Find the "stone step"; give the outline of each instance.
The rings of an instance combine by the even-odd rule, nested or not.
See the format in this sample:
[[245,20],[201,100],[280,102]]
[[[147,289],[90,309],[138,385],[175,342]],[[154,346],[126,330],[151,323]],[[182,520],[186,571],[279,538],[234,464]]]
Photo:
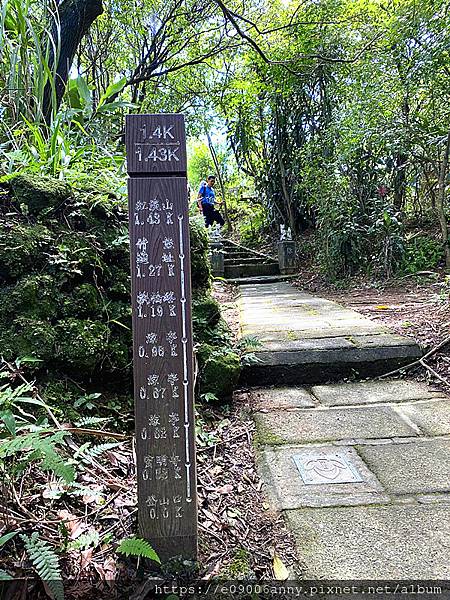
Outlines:
[[253,254],[249,252],[244,250],[242,251],[233,251],[231,252],[226,249],[224,250],[224,254],[226,257],[233,258],[245,258],[256,257],[260,258],[260,256],[256,254]]
[[224,265],[233,265],[256,264],[267,264],[271,262],[263,257],[253,256],[243,258],[241,257],[236,257],[225,254],[224,261]]
[[242,371],[240,383],[245,386],[273,384],[308,384],[338,381],[344,378],[377,376],[411,363],[422,355],[422,351],[412,338],[395,335],[385,328],[355,312],[328,300],[318,298],[302,292],[286,283],[279,283],[241,286],[241,335],[256,337],[260,340],[261,348],[255,351],[256,362],[245,366]]
[[224,248],[225,254],[233,254],[241,255],[262,257],[266,258],[270,260],[277,260],[277,259],[266,254],[250,248],[243,246],[237,244],[228,240],[222,239],[221,241]]
[[252,263],[249,264],[225,265],[225,270],[224,275],[226,279],[235,279],[245,277],[252,277],[272,275],[279,275],[279,268],[277,263],[260,264],[256,263]]
[[274,275],[265,275],[249,277],[235,278],[229,278],[227,281],[232,284],[241,286],[242,285],[257,285],[271,283],[284,282],[289,281],[296,278],[298,275],[285,275],[278,274]]

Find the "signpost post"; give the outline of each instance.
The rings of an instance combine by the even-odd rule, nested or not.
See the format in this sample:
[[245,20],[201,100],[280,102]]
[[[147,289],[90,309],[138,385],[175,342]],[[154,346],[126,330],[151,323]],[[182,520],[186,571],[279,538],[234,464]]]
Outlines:
[[193,400],[193,361],[188,200],[186,172],[187,167],[184,116],[177,114],[129,115],[126,120],[126,135],[131,259],[133,344],[139,533],[149,541],[163,561],[175,556],[193,559],[197,557],[197,515],[195,437]]

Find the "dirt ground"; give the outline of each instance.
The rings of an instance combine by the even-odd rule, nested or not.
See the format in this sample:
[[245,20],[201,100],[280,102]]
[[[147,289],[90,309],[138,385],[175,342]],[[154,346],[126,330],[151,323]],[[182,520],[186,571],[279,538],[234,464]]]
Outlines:
[[[378,283],[363,281],[357,282],[345,289],[339,289],[322,283],[316,279],[308,282],[297,280],[295,283],[298,287],[339,303],[363,314],[372,320],[383,323],[396,333],[413,338],[426,351],[434,353],[423,361],[426,366],[420,365],[407,372],[415,378],[437,384],[445,391],[450,392],[450,288],[443,274],[433,277],[410,277]],[[446,344],[435,353],[435,348],[447,340]]]

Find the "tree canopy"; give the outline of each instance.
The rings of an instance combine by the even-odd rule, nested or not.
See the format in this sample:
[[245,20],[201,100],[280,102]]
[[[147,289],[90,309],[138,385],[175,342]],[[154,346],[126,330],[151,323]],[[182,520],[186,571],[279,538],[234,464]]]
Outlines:
[[252,193],[266,209],[270,228],[283,222],[298,235],[310,227],[317,230],[320,241],[317,250],[323,269],[337,277],[358,271],[363,262],[373,271],[390,275],[405,260],[405,219],[428,218],[438,224],[441,246],[449,264],[447,201],[449,134],[449,4],[438,0],[322,0],[297,3],[290,0],[241,1],[205,0],[70,0],[38,2],[34,0],[5,0],[1,14],[0,41],[0,70],[2,113],[1,165],[5,172],[35,169],[68,178],[88,176],[93,167],[109,177],[123,179],[123,115],[127,112],[185,112],[190,136],[195,140],[207,135],[226,137],[227,152],[233,156],[237,176],[251,183]]

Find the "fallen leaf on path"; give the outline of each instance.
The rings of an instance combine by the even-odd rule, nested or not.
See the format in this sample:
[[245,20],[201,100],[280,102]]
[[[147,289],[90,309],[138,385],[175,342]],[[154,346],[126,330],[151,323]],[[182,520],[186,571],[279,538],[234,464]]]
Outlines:
[[93,548],[88,548],[88,549],[81,551],[81,565],[80,563],[81,569],[87,568],[85,567],[88,566],[92,560]]
[[233,486],[230,484],[226,484],[215,490],[220,494],[228,494],[232,492],[233,490]]
[[282,581],[287,580],[289,576],[289,572],[285,565],[275,552],[273,559],[273,567],[275,579]]
[[73,540],[80,536],[87,528],[86,524],[81,522],[81,520],[67,510],[61,510],[57,513],[59,518],[65,522],[66,527],[69,532],[69,539]]

